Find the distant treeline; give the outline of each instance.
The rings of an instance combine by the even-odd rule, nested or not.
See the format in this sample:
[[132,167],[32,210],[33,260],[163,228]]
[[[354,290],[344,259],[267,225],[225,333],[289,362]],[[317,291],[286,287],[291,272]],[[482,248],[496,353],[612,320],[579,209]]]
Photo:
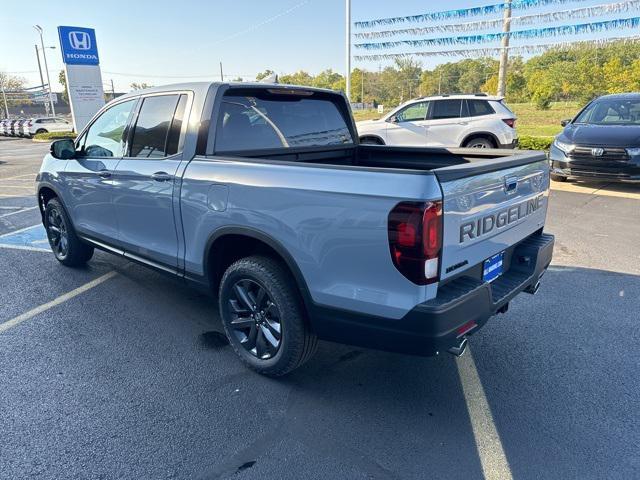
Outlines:
[[[584,103],[599,95],[640,90],[640,44],[622,41],[598,47],[585,45],[568,49],[552,50],[525,61],[522,57],[512,57],[509,63],[506,98],[510,102],[532,102],[544,110],[553,101],[576,101]],[[395,61],[395,65],[374,72],[355,68],[352,73],[352,93],[351,98],[353,102],[369,102],[392,106],[414,97],[423,95],[483,92],[493,94],[497,92],[498,61],[490,58],[468,59],[439,65],[431,70],[424,70],[416,60],[407,58]],[[345,80],[343,76],[329,69],[315,76],[303,71],[279,76],[279,82],[345,90]],[[264,78],[274,72],[267,71],[258,75],[257,79]]]

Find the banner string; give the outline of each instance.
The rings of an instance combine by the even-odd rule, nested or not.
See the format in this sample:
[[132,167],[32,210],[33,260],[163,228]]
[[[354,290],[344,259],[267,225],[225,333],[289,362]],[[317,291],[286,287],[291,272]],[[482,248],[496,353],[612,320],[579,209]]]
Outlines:
[[[464,57],[473,58],[494,56],[502,52],[502,47],[487,47],[489,48],[462,49],[439,51],[414,52],[362,55],[353,56],[355,61],[371,61],[392,60],[401,58],[420,57],[434,57],[438,56],[451,57]],[[618,42],[625,43],[635,43],[640,42],[640,36],[634,36],[630,37],[616,37],[582,41],[574,42],[561,42],[545,44],[514,46],[508,47],[509,54],[528,54],[541,53],[549,50],[556,49],[560,50],[580,47],[585,45],[596,46],[603,46],[609,44]]]
[[565,25],[535,29],[521,30],[508,33],[490,33],[474,35],[453,37],[446,37],[412,40],[402,40],[386,42],[362,43],[355,43],[354,48],[368,50],[388,49],[408,46],[413,47],[436,46],[459,44],[472,44],[499,41],[507,34],[512,40],[537,38],[564,35],[570,35],[617,29],[636,28],[640,26],[640,16],[628,18],[571,25]]
[[[412,23],[457,18],[462,18],[501,13],[508,5],[506,2],[500,3],[468,8],[427,13],[415,15],[386,18],[354,22],[355,28],[370,28],[377,27],[381,25],[392,25],[402,23]],[[568,3],[574,3],[587,0],[514,0],[510,7],[514,10],[521,10],[550,5],[558,5]]]
[[[588,18],[612,14],[617,14],[640,9],[640,0],[629,0],[620,2],[560,11],[531,14],[513,17],[510,25],[532,25],[569,19]],[[419,27],[381,31],[359,32],[354,34],[355,39],[366,39],[387,38],[404,35],[422,35],[434,33],[453,32],[460,32],[495,29],[501,28],[503,24],[503,19],[484,20],[462,23],[455,23],[435,25],[426,27]]]

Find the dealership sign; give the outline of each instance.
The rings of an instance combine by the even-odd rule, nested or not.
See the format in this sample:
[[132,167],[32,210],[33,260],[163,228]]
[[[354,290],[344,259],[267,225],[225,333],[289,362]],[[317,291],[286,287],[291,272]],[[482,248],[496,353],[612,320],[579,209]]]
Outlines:
[[59,26],[58,31],[62,56],[65,67],[68,94],[75,132],[80,132],[96,113],[104,104],[104,94],[95,32],[93,28],[65,26]]
[[64,64],[77,65],[99,65],[99,60],[95,34],[95,30],[90,28],[60,26],[58,29],[63,60]]

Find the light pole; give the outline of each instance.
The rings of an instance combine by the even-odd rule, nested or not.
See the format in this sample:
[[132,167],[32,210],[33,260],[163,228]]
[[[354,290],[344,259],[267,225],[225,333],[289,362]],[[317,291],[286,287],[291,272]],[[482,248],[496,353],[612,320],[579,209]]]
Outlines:
[[502,97],[506,95],[507,74],[509,41],[511,25],[512,5],[512,0],[506,0],[505,4],[505,8],[503,16],[503,32],[504,34],[501,41],[501,50],[499,67],[497,96]]
[[351,0],[346,0],[346,66],[346,96],[350,101],[351,81]]
[[52,91],[47,62],[45,49],[43,39],[43,29],[39,25],[35,25],[34,28],[40,34],[41,45],[43,56],[44,61],[48,87],[49,93],[49,97],[51,108],[52,115],[55,117],[55,109],[53,99]]
[[[39,72],[39,74],[41,82],[41,86],[44,93],[44,85],[45,85],[42,71],[40,59],[39,54],[40,47],[36,46],[38,44],[34,45],[36,53],[37,60]],[[55,46],[50,46],[49,49],[55,49]],[[46,107],[46,101],[45,103],[44,101],[45,105]],[[47,112],[48,114],[48,110],[47,108]]]

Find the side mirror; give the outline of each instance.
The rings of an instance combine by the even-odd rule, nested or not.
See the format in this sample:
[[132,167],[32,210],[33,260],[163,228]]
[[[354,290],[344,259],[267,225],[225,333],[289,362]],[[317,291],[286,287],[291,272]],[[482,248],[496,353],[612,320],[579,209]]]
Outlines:
[[562,127],[564,127],[571,123],[571,119],[564,119],[563,121],[562,119],[560,123]]
[[71,139],[61,139],[53,142],[50,146],[50,152],[53,157],[57,159],[67,160],[74,158],[76,153],[74,141]]
[[389,117],[387,121],[391,123],[398,123],[398,120],[396,116],[394,115],[390,117]]

